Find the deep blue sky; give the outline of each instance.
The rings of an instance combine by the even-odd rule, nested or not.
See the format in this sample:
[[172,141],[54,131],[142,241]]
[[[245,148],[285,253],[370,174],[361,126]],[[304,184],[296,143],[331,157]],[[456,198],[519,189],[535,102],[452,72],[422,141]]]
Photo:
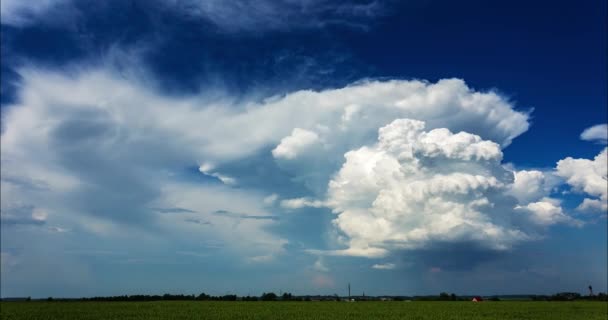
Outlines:
[[[72,4],[78,11],[77,18],[67,14],[66,22],[53,21],[22,26],[2,25],[2,48],[3,106],[14,96],[15,67],[27,63],[57,67],[69,66],[84,61],[93,63],[114,46],[130,47],[140,43],[148,47],[143,54],[146,66],[153,71],[169,92],[197,91],[202,83],[218,82],[240,93],[265,87],[271,93],[297,89],[341,86],[358,79],[380,77],[435,80],[451,77],[463,78],[474,89],[496,88],[523,109],[534,108],[532,129],[506,152],[506,159],[530,166],[542,166],[567,154],[547,142],[580,149],[580,156],[590,156],[595,150],[589,146],[581,146],[577,137],[581,130],[606,119],[606,2],[584,1],[574,4],[567,1],[501,1],[489,3],[485,1],[446,2],[442,1],[415,1],[406,4],[390,3],[379,13],[379,17],[365,22],[365,29],[333,24],[320,30],[282,30],[270,31],[246,30],[227,34],[208,22],[197,19],[184,19],[185,13],[167,11],[147,1],[111,2],[96,4],[85,1]],[[528,144],[542,151],[533,157],[528,156]],[[331,76],[321,72],[329,66],[332,70]]]
[[[45,8],[6,0],[2,7],[1,44],[1,94],[3,142],[13,148],[5,129],[15,120],[6,117],[7,111],[28,107],[24,94],[32,84],[24,79],[50,73],[78,80],[83,73],[105,70],[167,99],[201,99],[207,103],[230,101],[223,108],[233,111],[271,96],[280,97],[301,90],[324,90],[341,88],[363,80],[421,80],[433,83],[445,78],[460,78],[475,92],[495,91],[517,111],[529,113],[530,128],[503,150],[503,163],[511,163],[517,170],[536,169],[551,175],[558,161],[567,157],[593,159],[604,147],[601,143],[580,140],[584,129],[607,122],[607,6],[605,1],[379,1],[355,1],[339,4],[323,1],[236,1],[234,7],[211,0],[208,13],[198,7],[203,1],[176,1],[170,5],[155,1],[96,1],[56,0]],[[134,293],[197,292],[256,294],[270,290],[294,291],[299,294],[338,293],[346,282],[358,278],[368,294],[424,294],[448,290],[460,293],[499,293],[581,291],[591,282],[600,290],[606,290],[606,213],[581,213],[575,210],[584,197],[595,198],[563,182],[543,196],[561,199],[565,214],[586,222],[584,227],[558,224],[544,229],[535,240],[520,242],[507,251],[476,249],[477,244],[438,245],[440,250],[397,250],[377,261],[363,258],[309,255],[305,250],[335,248],[332,207],[314,206],[286,214],[277,202],[261,213],[280,216],[277,223],[259,227],[273,237],[288,241],[280,251],[244,259],[242,248],[218,239],[225,251],[208,245],[214,239],[163,234],[140,210],[151,208],[162,192],[146,183],[146,173],[113,167],[114,159],[141,162],[141,158],[157,158],[165,166],[171,155],[156,155],[154,145],[144,145],[138,154],[122,157],[125,151],[70,144],[71,138],[104,131],[97,114],[74,116],[78,126],[65,127],[69,140],[46,143],[57,162],[46,170],[62,169],[77,175],[90,188],[73,195],[36,198],[37,203],[25,203],[18,198],[27,194],[16,181],[25,173],[10,165],[8,152],[3,154],[2,183],[20,186],[2,194],[2,295],[63,296]],[[166,168],[179,183],[192,183],[261,197],[274,193],[281,199],[311,197],[323,200],[326,183],[342,165],[341,155],[322,167],[319,160],[304,159],[318,172],[325,174],[321,190],[304,183],[311,172],[272,159],[277,140],[244,156],[215,161],[213,169],[240,181],[234,186],[211,172],[200,173],[196,162]],[[115,239],[107,241],[77,224],[90,215],[117,230],[115,224],[140,225],[147,232],[162,234],[149,243],[123,243],[134,239]],[[45,274],[32,265],[40,263],[79,275],[68,282],[27,280],[30,274]],[[59,223],[65,225],[61,241],[42,233]],[[348,142],[344,150],[352,150],[376,141],[374,136],[362,143]],[[48,101],[50,116],[62,109],[61,101]],[[53,249],[66,257],[63,264],[52,264]],[[37,207],[46,211],[43,221],[31,221]],[[116,183],[133,197],[107,191]],[[580,264],[588,265],[584,275],[571,273]],[[369,269],[374,264],[392,265],[391,270]],[[52,215],[57,209],[78,212],[71,215]],[[217,120],[207,117],[199,126],[205,128]],[[132,176],[129,185],[116,182],[126,175]],[[45,181],[42,177],[29,176],[28,181]],[[235,218],[244,224],[257,219]],[[96,172],[83,173],[93,163]],[[447,251],[452,257],[437,261]],[[178,262],[175,253],[188,259]],[[179,144],[167,150],[181,150]],[[99,84],[100,93],[108,88]],[[511,284],[528,282],[529,286]]]

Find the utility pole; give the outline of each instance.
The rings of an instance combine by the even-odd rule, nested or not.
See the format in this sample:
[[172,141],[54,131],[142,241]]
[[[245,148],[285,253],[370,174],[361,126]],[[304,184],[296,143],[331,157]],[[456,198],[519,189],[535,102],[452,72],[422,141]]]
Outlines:
[[351,287],[349,282],[348,285],[348,297],[350,301],[351,293]]

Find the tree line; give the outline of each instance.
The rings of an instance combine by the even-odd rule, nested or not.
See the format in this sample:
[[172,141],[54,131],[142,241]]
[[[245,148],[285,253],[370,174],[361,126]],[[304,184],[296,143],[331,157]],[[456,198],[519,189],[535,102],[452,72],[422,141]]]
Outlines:
[[[216,296],[203,293],[196,295],[173,294],[153,295],[135,295],[103,296],[80,298],[70,298],[72,299],[50,297],[46,299],[39,299],[37,300],[56,301],[131,301],[135,302],[156,301],[338,301],[345,300],[370,301],[384,300],[399,301],[411,300],[412,301],[470,301],[473,296],[458,296],[453,293],[442,292],[438,295],[418,296],[363,296],[341,297],[336,294],[332,295],[300,296],[295,296],[288,292],[278,295],[273,292],[265,292],[259,296],[238,296],[235,294],[220,295]],[[582,295],[578,293],[570,292],[562,292],[551,295],[522,295],[502,296],[503,299],[513,300],[554,301],[570,301],[579,300],[602,301],[608,301],[608,296],[603,292],[593,295]],[[486,296],[482,300],[491,301],[500,301],[501,297],[497,296]],[[18,299],[20,301],[32,301],[30,297]],[[5,298],[4,301],[17,301],[16,299]]]

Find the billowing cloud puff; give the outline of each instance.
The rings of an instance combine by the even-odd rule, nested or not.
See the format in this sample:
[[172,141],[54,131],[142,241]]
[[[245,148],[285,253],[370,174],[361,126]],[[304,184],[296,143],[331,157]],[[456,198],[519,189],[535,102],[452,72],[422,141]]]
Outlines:
[[514,172],[514,182],[511,187],[513,195],[521,202],[526,202],[530,200],[530,198],[538,198],[538,195],[543,193],[544,176],[543,172],[536,170],[531,170],[529,171],[523,170],[521,171]]
[[495,199],[512,181],[512,174],[501,166],[502,153],[499,145],[465,132],[453,133],[444,128],[425,131],[425,122],[401,118],[380,129],[378,143],[370,147],[364,147],[345,153],[346,162],[329,184],[327,204],[339,215],[334,221],[335,226],[345,235],[350,248],[406,249],[423,247],[432,242],[474,241],[492,249],[504,249],[528,236],[511,223],[510,213],[495,207]]
[[608,124],[600,124],[588,128],[583,131],[580,136],[581,140],[592,141],[596,141],[600,143],[606,144],[608,140]]
[[576,225],[580,225],[580,222],[568,216],[564,213],[559,200],[550,198],[544,198],[539,201],[530,203],[524,206],[517,206],[515,209],[528,211],[531,215],[530,216],[534,221],[540,225],[547,226],[559,223],[571,223]]
[[593,160],[585,159],[576,159],[569,157],[558,162],[556,169],[556,174],[565,179],[567,183],[577,191],[582,192],[594,198],[585,199],[583,203],[578,208],[582,210],[589,209],[597,209],[608,210],[608,182],[607,178],[608,166],[608,148],[604,148]]
[[[364,82],[338,90],[331,90],[317,93],[305,91],[290,95],[281,100],[282,111],[291,110],[291,119],[283,119],[279,122],[298,120],[298,130],[282,137],[282,141],[275,147],[273,153],[282,169],[292,174],[320,197],[325,191],[328,179],[342,164],[344,153],[355,148],[373,143],[378,129],[396,118],[410,118],[426,121],[426,128],[448,128],[456,132],[465,131],[473,133],[481,138],[497,142],[502,146],[508,146],[514,138],[528,129],[527,114],[515,111],[509,103],[493,92],[481,93],[472,91],[461,80],[449,79],[433,84],[417,81]],[[469,136],[457,135],[447,140],[443,140],[444,131],[435,131],[433,137],[427,137],[444,144],[443,152],[459,154],[464,157],[487,157],[492,155],[475,152],[486,149],[487,142],[480,142],[474,145],[468,146]],[[439,152],[429,148],[428,153]],[[314,117],[316,121],[309,121],[310,117]],[[467,150],[460,149],[467,144]],[[454,145],[453,149],[446,145]],[[274,108],[274,103],[268,106]]]
[[514,171],[514,181],[508,193],[518,199],[518,202],[522,204],[526,204],[542,198],[550,194],[553,188],[560,184],[560,178],[555,176],[554,172],[545,172],[537,170],[522,170],[520,171]]
[[276,158],[292,159],[296,157],[298,153],[304,150],[314,144],[318,142],[319,138],[318,134],[314,132],[297,128],[295,128],[290,135],[282,139],[279,145],[274,149],[272,151],[273,156]]

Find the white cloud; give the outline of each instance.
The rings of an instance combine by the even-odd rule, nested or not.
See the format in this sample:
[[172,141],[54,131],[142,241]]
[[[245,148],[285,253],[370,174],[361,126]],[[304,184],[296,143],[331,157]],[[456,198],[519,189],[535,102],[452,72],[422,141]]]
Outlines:
[[290,135],[282,139],[279,145],[274,149],[272,151],[273,156],[276,158],[293,159],[297,157],[298,153],[302,152],[308,148],[312,145],[318,142],[319,136],[315,132],[298,128],[295,128]]
[[397,248],[418,248],[435,241],[475,241],[491,249],[506,249],[516,242],[527,238],[526,234],[506,222],[503,216],[510,213],[494,207],[490,199],[503,192],[511,181],[508,172],[499,164],[503,154],[497,144],[464,132],[454,134],[443,128],[424,131],[424,122],[400,118],[379,130],[378,143],[371,147],[365,147],[345,153],[346,162],[330,182],[327,203],[338,215],[333,224],[347,236],[349,249],[368,248],[386,249]]
[[585,212],[604,211],[608,211],[608,202],[597,199],[595,199],[585,198],[581,204],[577,207],[577,210]]
[[279,198],[278,194],[274,193],[270,195],[269,195],[263,199],[263,203],[268,206],[273,205]]
[[[556,174],[565,179],[568,184],[576,191],[585,193],[590,196],[595,197],[600,199],[590,199],[583,202],[579,208],[584,209],[594,207],[606,208],[608,200],[608,184],[607,180],[608,170],[608,148],[604,148],[593,160],[585,159],[576,159],[569,157],[558,162],[556,169]],[[598,205],[597,201],[601,201]]]
[[358,246],[356,247],[350,247],[345,249],[331,250],[322,250],[308,249],[304,251],[314,255],[325,256],[348,256],[357,257],[376,258],[380,258],[385,256],[389,254],[388,250],[380,248]]
[[371,267],[374,269],[383,270],[392,270],[396,268],[396,265],[393,263],[386,263],[384,264],[375,264]]
[[[192,160],[199,159],[216,164],[249,156],[266,146],[278,143],[293,134],[296,127],[305,132],[315,132],[329,146],[317,157],[340,156],[350,149],[368,143],[377,129],[396,118],[410,118],[426,120],[428,128],[448,128],[456,132],[464,130],[505,145],[528,128],[527,114],[516,112],[508,102],[493,92],[481,93],[472,91],[459,79],[442,80],[435,84],[418,81],[372,81],[358,83],[344,88],[319,92],[299,91],[261,103],[247,103],[245,109],[230,105],[220,100],[209,101],[202,97],[175,98],[162,96],[138,84],[137,80],[127,79],[108,71],[90,70],[71,76],[30,69],[19,72],[23,78],[22,101],[5,117],[10,123],[3,134],[3,140],[10,148],[29,139],[40,139],[34,130],[23,137],[16,135],[19,129],[31,129],[46,117],[66,121],[77,116],[98,116],[83,124],[100,130],[86,132],[115,143],[127,141],[139,142],[140,147],[157,147],[161,150],[178,145],[183,149],[173,151]],[[59,130],[58,134],[67,133],[68,129],[80,129],[71,123],[44,121],[45,130]],[[361,109],[342,130],[335,130],[343,115],[355,102]],[[62,107],[51,110],[50,101]],[[169,154],[156,161],[172,159]],[[99,148],[110,147],[102,144]],[[170,138],[169,145],[164,144]]]
[[600,124],[588,128],[583,131],[580,136],[581,140],[591,141],[595,141],[599,143],[606,144],[608,140],[608,124]]
[[[281,168],[295,176],[295,181],[300,181],[319,197],[324,193],[330,176],[338,169],[343,160],[343,155],[348,151],[373,142],[373,138],[379,128],[397,118],[409,118],[426,121],[427,129],[447,128],[455,132],[466,131],[488,140],[496,141],[503,146],[509,145],[514,138],[528,129],[527,114],[514,111],[511,105],[493,92],[481,93],[472,91],[461,80],[449,79],[433,84],[416,81],[363,82],[342,89],[319,92],[300,92],[289,95],[273,104],[281,105],[284,111],[290,110],[292,115],[290,120],[281,118],[279,122],[299,120],[295,127],[315,133],[315,140],[323,143],[306,144],[308,148],[298,149],[297,155],[277,159]],[[470,136],[456,134],[447,141],[442,140],[445,130],[432,132],[435,136],[426,139],[435,139],[436,143],[430,146],[426,153],[444,152],[446,156],[458,155],[465,158],[474,156],[487,159],[496,147],[488,142],[479,141],[469,143]],[[291,139],[293,134],[282,136]],[[307,110],[306,114],[299,113],[302,110]],[[281,117],[279,111],[274,115]]]
[[295,198],[291,199],[287,199],[283,200],[280,202],[280,206],[287,209],[298,209],[306,207],[311,207],[318,208],[326,206],[326,204],[322,201],[318,200],[314,200],[307,198]]
[[537,170],[525,170],[517,171],[513,171],[514,177],[514,182],[510,187],[509,194],[510,194],[517,198],[520,204],[526,204],[540,199],[549,195],[552,191],[552,189],[561,183],[560,179],[551,172],[545,172]]
[[324,272],[328,272],[330,271],[328,267],[324,264],[322,257],[319,257],[315,262],[313,266],[313,269],[317,271]]
[[544,198],[539,201],[530,203],[524,206],[517,206],[516,209],[520,210],[524,210],[531,214],[530,217],[536,223],[543,226],[547,226],[559,223],[569,223],[575,225],[581,225],[581,222],[570,217],[565,214],[561,206],[561,202],[557,199],[549,198]]
[[199,167],[199,171],[202,173],[216,178],[226,185],[232,185],[236,184],[237,180],[234,178],[215,172],[213,172],[213,166],[209,164],[204,164]]
[[[434,168],[436,175],[423,171],[419,181],[407,181],[402,188],[411,188],[416,205],[422,205],[422,193],[437,198],[449,193],[456,197],[499,190],[508,180],[489,171],[504,171],[497,164],[502,156],[499,145],[505,146],[528,128],[528,115],[514,110],[510,103],[494,92],[475,92],[459,79],[442,80],[436,83],[417,81],[363,81],[344,88],[320,91],[299,91],[260,102],[252,101],[237,105],[221,99],[210,100],[203,96],[176,97],[163,95],[133,78],[127,79],[108,70],[84,69],[70,75],[34,69],[23,69],[18,102],[3,111],[2,152],[2,209],[22,202],[46,209],[62,228],[83,229],[103,237],[114,236],[118,233],[136,234],[133,228],[146,228],[147,224],[160,225],[168,232],[183,232],[183,236],[201,240],[233,238],[238,232],[243,239],[232,241],[233,250],[257,257],[282,252],[281,239],[265,230],[274,220],[212,216],[203,218],[215,227],[204,236],[180,219],[152,212],[149,208],[183,208],[204,214],[218,209],[264,216],[269,214],[262,207],[266,194],[223,186],[202,186],[182,181],[178,173],[199,164],[201,173],[214,176],[226,184],[236,183],[231,171],[218,171],[224,164],[242,161],[271,148],[285,147],[295,157],[274,159],[299,183],[323,193],[310,197],[282,200],[280,205],[290,208],[326,206],[325,191],[332,175],[344,161],[346,151],[346,163],[330,188],[333,210],[345,210],[339,217],[338,225],[352,234],[352,247],[330,251],[333,255],[384,256],[390,248],[374,247],[375,241],[386,236],[384,222],[364,211],[371,208],[388,217],[400,215],[399,211],[381,213],[394,204],[391,184],[401,184],[411,170]],[[483,215],[471,217],[469,208],[484,207],[484,197],[474,196],[470,203],[429,200],[428,210],[447,210],[454,219],[434,229],[438,234],[425,235],[418,230],[410,230],[410,237],[422,243],[425,237],[436,237],[455,228],[454,238],[461,239],[460,234],[474,234],[463,229],[486,230],[478,235],[498,240],[489,242],[498,245],[521,236],[491,222]],[[378,129],[396,118],[410,117],[425,120],[426,131],[397,127],[383,129],[380,142],[372,147],[360,147],[371,144]],[[289,140],[299,141],[303,133],[310,138],[314,132],[318,140],[312,144],[292,144]],[[380,232],[377,240],[357,235],[357,229]],[[414,144],[403,141],[401,134],[415,134],[420,141]],[[447,167],[431,166],[430,160],[451,164]],[[258,247],[244,239],[260,238]],[[470,226],[459,222],[466,218],[476,223]],[[356,183],[342,181],[351,173]],[[414,127],[421,123],[409,122]]]

